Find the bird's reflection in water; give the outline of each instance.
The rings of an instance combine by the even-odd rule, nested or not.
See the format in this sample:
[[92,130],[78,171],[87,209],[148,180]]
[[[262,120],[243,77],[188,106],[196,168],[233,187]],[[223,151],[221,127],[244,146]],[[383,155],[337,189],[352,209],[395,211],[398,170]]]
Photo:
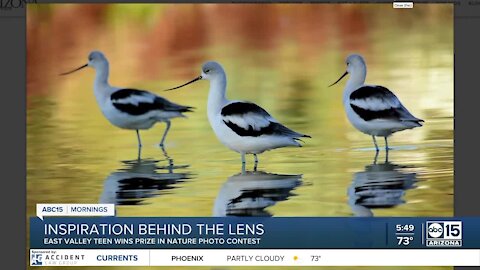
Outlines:
[[374,216],[372,209],[379,208],[390,208],[405,203],[404,196],[407,190],[415,188],[416,176],[416,172],[407,171],[405,166],[394,164],[388,161],[388,155],[383,163],[377,163],[378,153],[377,153],[372,164],[366,166],[364,171],[358,172],[354,174],[352,184],[348,189],[349,203],[355,216],[362,216],[369,217]]
[[158,195],[163,192],[176,188],[176,184],[183,182],[190,178],[190,172],[175,172],[179,170],[188,168],[190,165],[184,165],[176,166],[171,158],[163,150],[165,159],[161,160],[147,159],[140,159],[122,161],[123,167],[111,173],[106,179],[104,183],[104,188],[100,198],[100,203],[113,203],[119,205],[137,205],[142,204],[144,200]]
[[222,187],[214,203],[213,216],[273,216],[265,209],[274,205],[278,202],[286,200],[293,195],[291,191],[302,183],[302,175],[286,175],[269,173],[258,171],[246,171],[229,177]]

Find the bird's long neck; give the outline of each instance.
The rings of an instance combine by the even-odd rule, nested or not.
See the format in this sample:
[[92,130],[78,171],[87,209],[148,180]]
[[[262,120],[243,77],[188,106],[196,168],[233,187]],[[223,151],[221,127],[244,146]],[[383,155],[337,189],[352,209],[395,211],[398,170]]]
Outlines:
[[102,65],[96,68],[96,72],[95,83],[97,85],[105,86],[106,85],[110,85],[108,84],[109,72],[109,66],[108,62],[104,62],[106,63],[102,63]]
[[366,67],[358,69],[357,69],[350,73],[350,76],[346,84],[344,92],[343,99],[344,103],[347,102],[351,93],[363,85],[364,85],[366,77],[366,73],[367,73]]
[[104,63],[100,66],[96,68],[96,74],[94,84],[94,92],[98,102],[101,102],[110,95],[109,90],[111,88],[108,81],[109,75],[109,65],[107,61],[106,63]]
[[223,107],[228,101],[226,98],[226,75],[222,73],[222,75],[210,81],[210,87],[208,99],[208,117],[211,122],[215,116],[218,115]]

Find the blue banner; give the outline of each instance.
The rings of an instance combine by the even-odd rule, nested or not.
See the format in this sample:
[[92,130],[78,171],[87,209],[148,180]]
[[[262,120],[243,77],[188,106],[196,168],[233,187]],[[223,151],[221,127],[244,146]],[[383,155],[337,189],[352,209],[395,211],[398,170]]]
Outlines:
[[209,218],[129,217],[78,217],[68,218],[50,217],[43,220],[33,216],[30,220],[30,248],[35,249],[164,249],[168,248],[183,249],[328,249],[336,248],[341,249],[428,248],[480,248],[480,218],[380,218],[326,217],[264,218]]

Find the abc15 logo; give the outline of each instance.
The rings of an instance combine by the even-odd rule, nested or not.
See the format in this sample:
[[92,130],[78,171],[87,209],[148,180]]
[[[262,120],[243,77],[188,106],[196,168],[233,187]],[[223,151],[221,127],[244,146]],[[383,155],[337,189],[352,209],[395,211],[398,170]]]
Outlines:
[[427,221],[426,227],[427,239],[434,239],[455,240],[462,240],[462,221]]

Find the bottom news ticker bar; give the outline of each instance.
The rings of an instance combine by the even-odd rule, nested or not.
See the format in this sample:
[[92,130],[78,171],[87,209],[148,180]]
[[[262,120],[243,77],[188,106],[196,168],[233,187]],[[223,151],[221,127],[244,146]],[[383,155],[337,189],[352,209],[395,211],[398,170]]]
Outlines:
[[172,249],[166,250],[128,249],[111,249],[107,250],[89,249],[30,249],[30,266],[37,266],[480,266],[480,249],[442,249],[432,250],[410,249],[406,250],[394,249],[362,249],[358,250],[350,249],[287,249],[269,250],[265,249],[247,250],[233,250],[221,249],[199,250]]

